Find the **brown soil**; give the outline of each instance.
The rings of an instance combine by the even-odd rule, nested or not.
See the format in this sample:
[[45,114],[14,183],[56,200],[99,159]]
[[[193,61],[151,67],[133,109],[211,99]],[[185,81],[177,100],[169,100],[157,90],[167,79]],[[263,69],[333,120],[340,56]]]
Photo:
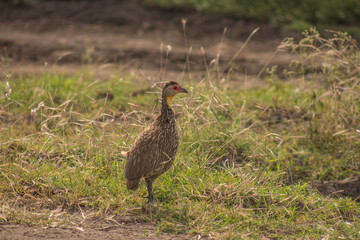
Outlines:
[[[254,80],[250,85],[262,85],[250,76],[256,76],[269,61],[280,42],[286,37],[299,35],[282,31],[278,28],[266,25],[261,23],[207,15],[184,9],[162,9],[151,7],[146,7],[130,1],[117,1],[116,0],[79,2],[57,1],[46,2],[31,6],[16,7],[7,5],[0,5],[0,60],[5,67],[0,70],[1,74],[14,73],[40,73],[45,71],[44,63],[47,63],[46,71],[53,71],[71,74],[79,70],[79,63],[83,67],[89,63],[94,64],[96,74],[106,77],[112,69],[142,69],[142,76],[159,80],[161,64],[161,55],[165,58],[166,52],[166,46],[170,45],[171,49],[167,62],[165,79],[182,79],[189,76],[183,73],[187,55],[182,20],[186,18],[186,45],[191,48],[190,59],[190,70],[193,75],[204,75],[206,69],[201,46],[205,51],[207,65],[220,53],[219,65],[225,67],[242,46],[252,31],[259,27],[259,30],[231,65],[234,78],[242,77],[246,74],[250,80]],[[276,64],[282,67],[287,66],[292,56],[288,53],[283,52],[276,55],[269,64]],[[163,54],[161,54],[161,46],[163,46]]]
[[[192,47],[189,59],[192,76],[206,75],[205,58],[208,65],[220,53],[219,65],[229,71],[227,64],[241,48],[252,31],[259,27],[260,29],[231,64],[234,80],[247,76],[247,85],[257,87],[264,83],[256,77],[271,59],[270,65],[287,66],[292,56],[287,52],[278,53],[273,59],[272,56],[283,39],[290,36],[297,37],[298,34],[282,31],[278,28],[260,23],[202,14],[186,9],[161,9],[143,6],[131,1],[112,0],[100,1],[51,1],[34,5],[12,6],[0,2],[0,75],[15,74],[34,74],[52,71],[58,73],[73,74],[84,68],[90,69],[98,76],[106,78],[114,71],[129,71],[134,69],[146,78],[160,80],[161,56],[165,57],[167,44],[172,47],[167,61],[165,78],[177,80],[190,77],[184,71],[188,48],[185,46]],[[186,236],[172,236],[164,234],[156,235],[154,231],[156,225],[133,222],[129,223],[124,222],[114,227],[99,229],[91,227],[86,228],[46,228],[15,225],[0,225],[0,239],[170,239],[185,239]],[[186,40],[185,42],[182,19],[186,19]],[[202,52],[201,46],[205,51],[205,56]],[[161,55],[161,45],[163,50]]]
[[311,187],[317,189],[321,194],[329,196],[342,197],[346,196],[354,199],[358,201],[360,201],[360,176],[356,176],[339,181],[314,181],[311,183]]
[[185,236],[161,234],[156,234],[154,225],[143,223],[136,224],[126,224],[118,226],[114,226],[105,228],[84,228],[80,227],[66,228],[55,228],[33,227],[18,225],[4,225],[0,226],[0,239],[5,240],[25,240],[48,239],[56,239],[79,240],[83,239],[86,240],[99,240],[104,239],[108,240],[135,239],[143,239],[141,240],[152,239],[166,240],[177,239],[191,239]]

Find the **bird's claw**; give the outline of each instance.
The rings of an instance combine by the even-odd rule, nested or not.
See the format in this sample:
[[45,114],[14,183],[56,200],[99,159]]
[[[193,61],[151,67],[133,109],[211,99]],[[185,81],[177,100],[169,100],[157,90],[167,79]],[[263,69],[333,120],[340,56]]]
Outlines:
[[155,203],[155,201],[153,197],[154,196],[146,196],[142,198],[147,198],[148,199],[148,203]]

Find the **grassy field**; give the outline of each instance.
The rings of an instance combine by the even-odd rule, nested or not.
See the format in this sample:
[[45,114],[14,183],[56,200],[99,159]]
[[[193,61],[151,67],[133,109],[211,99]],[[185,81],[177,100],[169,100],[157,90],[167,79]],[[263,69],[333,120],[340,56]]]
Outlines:
[[[271,0],[273,1],[259,0],[255,1],[251,0],[223,0],[219,1],[213,0],[136,0],[141,3],[152,6],[159,6],[165,8],[169,8],[184,7],[193,9],[200,12],[225,16],[233,17],[245,20],[256,20],[275,25],[280,26],[284,29],[288,29],[301,32],[315,25],[323,34],[327,34],[327,29],[335,29],[339,31],[344,31],[348,32],[357,39],[360,39],[360,30],[358,26],[360,19],[360,2],[356,0],[319,0],[315,1],[309,0],[294,0],[290,1],[282,0]],[[31,4],[47,1],[48,0],[6,0],[14,5]]]
[[[189,95],[176,97],[174,101],[180,130],[181,142],[174,166],[157,180],[154,185],[155,205],[146,205],[146,190],[144,186],[136,193],[126,191],[123,172],[124,158],[121,153],[129,148],[139,132],[155,118],[159,110],[159,88],[133,75],[116,74],[112,79],[96,80],[90,71],[73,76],[44,74],[39,76],[2,75],[1,87],[0,164],[0,222],[50,226],[86,225],[92,222],[115,220],[130,215],[140,220],[156,222],[159,231],[226,238],[242,238],[257,239],[264,237],[280,239],[301,238],[315,239],[360,238],[360,203],[350,198],[332,198],[319,195],[310,185],[311,180],[332,180],[341,179],[360,174],[360,83],[360,54],[350,37],[344,34],[337,34],[330,40],[322,39],[315,31],[309,31],[300,42],[287,41],[281,46],[297,53],[298,57],[291,62],[287,70],[280,72],[275,67],[268,69],[265,88],[248,90],[242,87],[243,79],[232,79],[231,73],[222,73],[216,65],[211,67],[204,78],[181,83],[189,90]],[[83,221],[74,221],[74,213],[81,213]]]
[[296,0],[289,1],[281,0],[266,1],[262,0],[258,1],[244,0],[224,0],[220,1],[210,0],[177,0],[173,1],[167,0],[138,0],[146,3],[159,5],[164,7],[185,6],[195,8],[196,10],[219,14],[224,14],[237,17],[262,20],[272,23],[283,23],[302,22],[305,24],[343,24],[356,25],[360,18],[360,14],[359,10],[360,4],[357,0],[346,0],[342,1],[330,0],[332,1],[321,0],[317,1],[305,0],[300,1]]
[[[306,27],[307,29],[311,23],[316,25],[320,24],[333,25],[335,24],[356,26],[360,19],[360,3],[356,0],[345,0],[341,1],[333,0],[320,0],[316,1],[306,0],[301,1],[297,0],[288,1],[284,0],[274,0],[270,1],[260,0],[256,1],[248,0],[224,0],[220,1],[212,0],[136,0],[138,1],[147,4],[165,7],[188,7],[193,8],[199,11],[222,15],[226,15],[249,19],[255,19],[277,24],[277,23],[296,26],[300,28]],[[48,0],[6,0],[13,4],[19,4],[23,3],[32,4]]]
[[286,29],[296,30],[301,32],[314,26],[325,32],[326,29],[337,29],[351,33],[355,38],[360,38],[360,32],[358,26],[360,19],[360,2],[356,0],[345,0],[341,1],[333,0],[320,0],[316,1],[308,0],[294,0],[290,1],[282,0],[276,0],[268,1],[262,0],[258,1],[246,0],[224,0],[220,1],[212,0],[178,0],[174,1],[164,0],[138,0],[147,4],[161,6],[166,8],[177,7],[187,7],[195,9],[198,11],[221,15],[225,15],[243,19],[259,20],[264,22],[281,26]]

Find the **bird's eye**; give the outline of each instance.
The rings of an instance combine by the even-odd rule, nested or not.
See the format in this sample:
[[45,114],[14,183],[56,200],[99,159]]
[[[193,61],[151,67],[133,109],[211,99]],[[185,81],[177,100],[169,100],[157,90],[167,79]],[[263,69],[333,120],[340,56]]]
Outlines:
[[176,86],[174,86],[173,89],[175,90],[179,87]]

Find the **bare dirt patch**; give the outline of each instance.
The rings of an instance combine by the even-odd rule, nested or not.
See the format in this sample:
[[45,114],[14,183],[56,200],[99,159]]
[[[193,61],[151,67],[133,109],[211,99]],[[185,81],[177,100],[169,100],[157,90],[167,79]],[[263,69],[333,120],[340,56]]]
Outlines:
[[[266,25],[261,23],[207,15],[184,9],[171,9],[167,10],[143,6],[130,1],[107,1],[70,2],[64,1],[54,1],[16,7],[2,4],[0,8],[0,51],[1,61],[9,67],[2,68],[1,73],[7,72],[30,73],[43,71],[45,62],[51,66],[50,70],[71,73],[79,68],[73,65],[100,64],[112,64],[113,68],[131,69],[142,68],[145,74],[151,77],[158,77],[161,64],[161,45],[165,56],[166,46],[172,46],[168,59],[166,78],[183,78],[184,65],[189,47],[191,47],[190,59],[190,69],[192,73],[202,75],[206,69],[204,62],[204,57],[208,65],[220,53],[220,59],[219,64],[224,66],[233,58],[235,53],[240,49],[251,32],[259,26],[260,29],[242,52],[233,62],[232,67],[234,74],[247,75],[257,75],[272,56],[278,45],[286,37],[299,35],[282,31],[278,28]],[[292,56],[288,53],[279,53],[270,63],[282,66],[287,66]],[[182,19],[186,19],[186,35],[187,43],[185,44]],[[201,46],[205,51],[205,56],[201,50]]]
[[329,196],[344,197],[344,196],[353,198],[354,199],[358,201],[360,201],[360,177],[356,175],[356,177],[347,178],[343,180],[339,181],[319,181],[319,180],[311,182],[311,187],[318,190],[321,194]]
[[116,226],[100,228],[85,228],[81,227],[65,228],[33,227],[18,225],[4,225],[0,226],[0,239],[7,240],[24,240],[47,239],[66,239],[70,240],[74,239],[84,239],[88,240],[95,239],[105,239],[109,240],[116,239],[144,239],[142,240],[151,239],[167,240],[174,239],[191,239],[184,236],[162,234],[156,234],[154,225],[145,223],[132,224],[124,224],[120,226]]

